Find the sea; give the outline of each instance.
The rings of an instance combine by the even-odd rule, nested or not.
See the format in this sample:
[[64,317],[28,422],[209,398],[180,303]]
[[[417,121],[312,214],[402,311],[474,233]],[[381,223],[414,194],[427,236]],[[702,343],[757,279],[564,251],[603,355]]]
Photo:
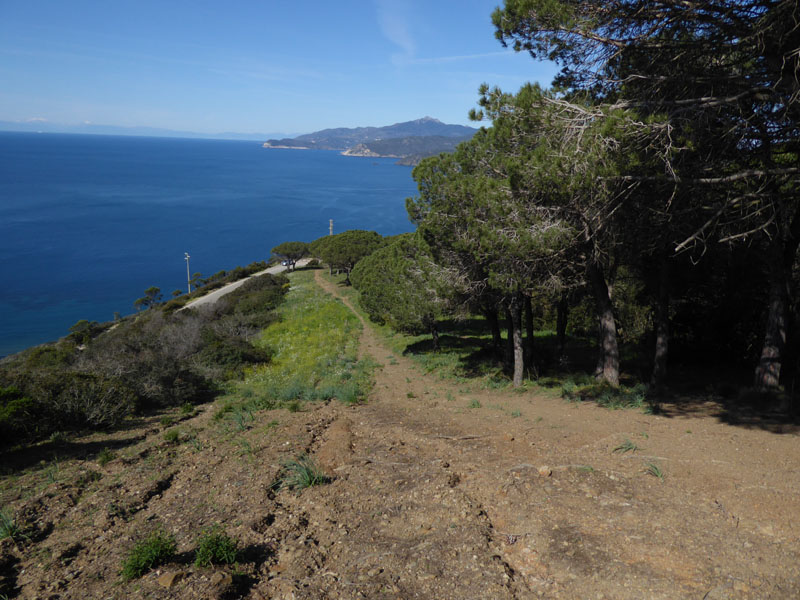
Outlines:
[[259,142],[0,132],[0,356],[63,337],[77,320],[106,321],[134,311],[133,303],[150,286],[158,286],[167,299],[174,290],[186,290],[188,252],[190,272],[206,275],[269,258],[271,248],[287,240],[311,241],[328,234],[330,219],[336,233],[351,229],[373,230],[387,236],[414,230],[405,210],[405,199],[417,193],[410,167],[396,165],[394,159],[346,157],[335,151],[264,149]]

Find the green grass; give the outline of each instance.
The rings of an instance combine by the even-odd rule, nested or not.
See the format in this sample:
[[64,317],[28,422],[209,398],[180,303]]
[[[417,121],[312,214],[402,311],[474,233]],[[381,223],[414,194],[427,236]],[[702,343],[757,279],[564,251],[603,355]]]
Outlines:
[[472,399],[468,405],[468,408],[474,409],[483,407],[482,406],[482,404],[476,399]]
[[658,478],[658,479],[663,480],[664,478],[664,474],[662,469],[657,463],[653,462],[645,463],[645,472],[648,474]]
[[15,519],[8,513],[4,510],[0,509],[0,540],[8,538],[16,542],[21,537],[22,533],[20,528],[17,524]]
[[232,383],[214,418],[221,419],[220,412],[236,414],[236,407],[255,410],[285,408],[291,411],[301,410],[304,402],[335,400],[348,404],[354,404],[364,400],[372,386],[375,362],[357,359],[361,323],[349,309],[320,289],[313,281],[313,271],[298,271],[291,275],[291,288],[284,303],[278,309],[280,320],[263,331],[256,345],[273,350],[274,354],[271,363],[247,370],[242,381]]
[[177,544],[174,537],[162,531],[155,531],[146,538],[135,545],[123,562],[121,574],[124,580],[129,581],[141,576],[150,570],[167,562],[174,557],[177,551]]
[[169,444],[178,444],[180,440],[180,431],[176,428],[165,431],[163,435],[163,440]]
[[234,539],[228,536],[220,526],[217,525],[203,531],[197,540],[195,554],[195,565],[199,567],[206,567],[211,565],[232,564],[236,561],[238,553],[238,542]]
[[295,459],[283,463],[283,471],[276,483],[277,489],[290,489],[298,492],[308,487],[330,483],[331,478],[324,473],[313,461],[308,455],[302,455]]
[[97,457],[97,461],[100,466],[104,466],[113,460],[116,456],[114,452],[108,448],[105,448],[99,452]]
[[620,453],[635,452],[640,448],[633,442],[629,439],[625,437],[625,440],[620,444],[613,448],[613,453]]
[[614,410],[636,408],[648,410],[647,397],[647,387],[643,384],[637,384],[630,386],[621,385],[616,388],[605,382],[599,381],[588,375],[568,376],[561,384],[561,396],[571,402],[592,401],[601,406]]

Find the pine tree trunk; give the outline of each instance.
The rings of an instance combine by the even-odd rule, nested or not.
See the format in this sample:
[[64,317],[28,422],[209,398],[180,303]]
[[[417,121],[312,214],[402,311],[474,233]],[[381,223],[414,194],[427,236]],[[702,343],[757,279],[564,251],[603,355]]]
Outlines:
[[530,368],[532,368],[534,364],[534,327],[532,305],[532,299],[528,296],[523,297],[525,329],[525,346],[524,350],[526,357],[525,364]]
[[509,309],[512,327],[513,361],[513,387],[519,387],[522,385],[524,368],[524,360],[522,330],[522,299],[518,296],[511,301]]
[[568,313],[567,293],[563,291],[557,304],[557,318],[556,322],[557,344],[557,350],[559,362],[564,357],[565,347],[565,341]]
[[787,298],[786,286],[780,275],[771,273],[769,289],[769,303],[765,335],[759,362],[756,368],[754,386],[761,391],[776,390],[779,386],[782,358],[785,350],[787,318],[786,314]]
[[669,339],[669,328],[670,322],[669,315],[670,299],[669,288],[670,284],[669,269],[669,260],[665,255],[661,262],[661,266],[659,275],[658,294],[655,305],[654,316],[655,342],[654,361],[651,379],[651,386],[657,394],[662,391],[666,377]]
[[438,352],[440,349],[440,342],[438,328],[434,321],[429,327],[432,338],[433,350]]
[[595,298],[598,319],[599,341],[599,354],[596,375],[598,379],[602,379],[614,386],[619,386],[619,353],[616,328],[613,311],[613,307],[609,293],[608,286],[599,265],[591,262],[587,268],[587,276],[590,282]]
[[759,361],[755,371],[754,387],[761,391],[773,391],[779,388],[781,368],[785,350],[788,318],[790,276],[800,240],[800,206],[797,207],[790,226],[785,238],[777,234],[773,239],[770,255],[770,263],[768,271],[769,281],[769,297],[765,336]]
[[506,314],[506,319],[507,339],[504,348],[504,362],[507,368],[513,368],[514,349],[513,338],[514,332],[513,328],[512,315],[510,310],[507,306],[505,310]]

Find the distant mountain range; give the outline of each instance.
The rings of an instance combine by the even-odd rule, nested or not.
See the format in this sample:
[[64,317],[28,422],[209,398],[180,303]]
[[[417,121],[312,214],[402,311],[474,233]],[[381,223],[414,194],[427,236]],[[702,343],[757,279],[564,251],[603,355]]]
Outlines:
[[400,164],[415,164],[424,157],[452,151],[458,144],[471,138],[477,130],[466,126],[446,124],[431,117],[424,118],[383,127],[367,127],[327,129],[291,138],[271,139],[264,143],[264,148],[283,148],[329,150],[338,150],[349,156],[384,157],[400,158]]
[[234,132],[204,133],[148,127],[131,127],[94,124],[88,123],[71,125],[39,120],[31,121],[0,121],[0,131],[28,132],[37,133],[57,133],[103,135],[137,136],[204,139],[217,139],[263,141],[266,137],[289,136],[293,134],[279,133],[240,133]]

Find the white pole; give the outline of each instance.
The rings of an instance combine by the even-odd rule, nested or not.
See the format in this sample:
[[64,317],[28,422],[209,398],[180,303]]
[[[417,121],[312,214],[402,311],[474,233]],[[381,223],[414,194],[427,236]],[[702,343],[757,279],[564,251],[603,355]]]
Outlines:
[[187,269],[187,283],[188,293],[191,293],[191,286],[190,269],[189,262],[190,256],[186,251],[185,253],[185,257]]

